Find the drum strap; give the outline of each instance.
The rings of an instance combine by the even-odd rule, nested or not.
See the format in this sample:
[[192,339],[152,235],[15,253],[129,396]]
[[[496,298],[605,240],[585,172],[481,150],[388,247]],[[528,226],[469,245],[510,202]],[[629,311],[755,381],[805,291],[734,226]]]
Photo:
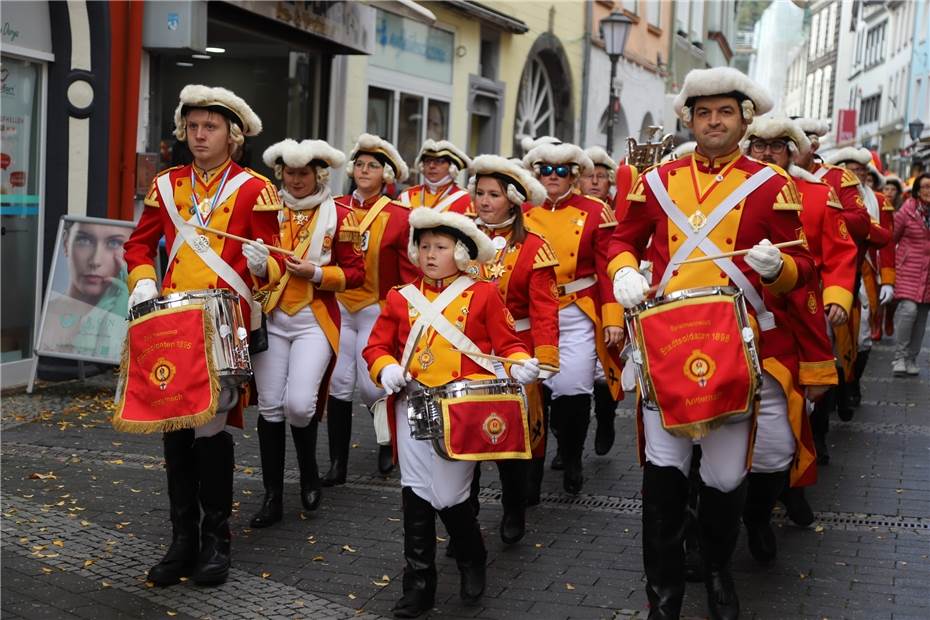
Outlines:
[[[660,206],[666,214],[687,238],[671,258],[661,279],[656,294],[660,295],[664,294],[665,288],[679,262],[688,258],[695,249],[699,249],[707,255],[724,253],[707,236],[740,202],[777,173],[770,167],[766,166],[751,176],[715,207],[707,217],[706,224],[694,232],[687,216],[673,202],[655,168],[645,175],[645,180],[652,190]],[[730,258],[721,258],[713,261],[733,282],[743,293],[756,312],[756,317],[761,331],[768,331],[775,327],[774,315],[765,307],[762,297],[752,284]]]
[[466,355],[477,364],[492,374],[495,372],[492,362],[484,358],[468,355],[471,352],[481,352],[480,348],[460,330],[451,324],[442,313],[449,305],[475,282],[467,276],[461,276],[452,283],[431,303],[414,284],[409,284],[400,289],[400,293],[419,314],[411,328],[405,346],[402,358],[402,367],[413,353],[415,334],[419,333],[422,328],[431,327],[457,349]]
[[[251,289],[237,272],[209,246],[202,252],[198,252],[197,256],[221,279],[228,283],[238,295],[249,303],[251,311],[250,315],[251,331],[261,328],[262,311],[261,307],[252,297]],[[180,243],[185,242],[192,248],[198,247],[192,241],[197,235],[196,228],[188,226],[179,213],[174,200],[172,184],[168,174],[160,176],[157,181],[157,187],[163,201],[167,213],[177,231],[177,235],[173,244],[170,256],[174,256],[180,248]],[[217,206],[221,205],[233,192],[252,176],[246,172],[241,172],[229,182],[223,196],[216,202]],[[170,259],[168,265],[173,264]]]

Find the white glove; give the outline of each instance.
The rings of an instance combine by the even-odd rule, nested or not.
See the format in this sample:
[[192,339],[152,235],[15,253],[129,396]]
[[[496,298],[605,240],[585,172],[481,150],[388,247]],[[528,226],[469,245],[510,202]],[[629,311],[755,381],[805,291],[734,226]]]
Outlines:
[[381,383],[389,393],[399,393],[406,385],[409,379],[403,368],[398,364],[390,364],[382,369],[380,379]]
[[128,299],[128,307],[131,308],[140,303],[156,298],[158,295],[158,289],[155,281],[151,279],[143,279],[138,281]]
[[638,271],[630,267],[623,267],[614,275],[613,285],[614,295],[617,301],[625,308],[631,308],[640,304],[645,298],[649,289],[649,283],[645,277]]
[[530,358],[522,362],[522,364],[511,364],[510,373],[513,379],[524,385],[530,384],[536,380],[540,373],[539,362],[537,358]]
[[892,301],[894,297],[894,288],[892,285],[884,284],[880,287],[879,298],[880,305],[885,305]]
[[262,239],[260,238],[253,242],[242,243],[242,254],[246,259],[248,268],[251,273],[258,277],[265,277],[267,273],[267,260],[270,255],[269,249],[262,244]]
[[779,274],[783,264],[783,260],[779,249],[774,247],[768,239],[764,239],[757,244],[753,246],[745,256],[745,262],[754,270],[767,280],[774,280]]

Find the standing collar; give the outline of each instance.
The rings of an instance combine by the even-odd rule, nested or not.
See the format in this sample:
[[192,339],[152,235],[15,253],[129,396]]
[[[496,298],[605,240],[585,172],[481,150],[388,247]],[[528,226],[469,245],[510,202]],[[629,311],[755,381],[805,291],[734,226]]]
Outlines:
[[710,158],[700,153],[696,150],[692,155],[699,171],[704,172],[716,172],[742,155],[738,146],[735,150],[728,154],[714,158]]

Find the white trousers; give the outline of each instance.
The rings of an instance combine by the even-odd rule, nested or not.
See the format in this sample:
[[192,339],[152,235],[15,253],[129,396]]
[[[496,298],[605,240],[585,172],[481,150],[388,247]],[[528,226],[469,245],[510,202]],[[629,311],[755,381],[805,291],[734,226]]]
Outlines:
[[431,441],[414,439],[410,434],[407,416],[407,399],[399,396],[395,402],[396,441],[397,445],[402,487],[410,487],[419,497],[428,502],[438,511],[461,503],[468,499],[475,467],[475,463],[470,461],[453,461],[445,460],[436,453]]
[[861,311],[858,338],[858,351],[870,351],[872,346],[872,342],[870,320],[871,311],[868,297],[864,285],[860,283],[859,296],[861,307]]
[[270,422],[282,422],[286,419],[293,426],[303,428],[311,422],[317,410],[317,400],[323,376],[332,356],[332,350],[326,337],[310,307],[305,307],[292,316],[276,308],[267,318],[268,338],[268,349],[253,358],[253,367],[258,393],[258,407],[260,415]]
[[370,409],[375,401],[384,396],[384,390],[376,386],[370,378],[367,365],[361,353],[367,344],[373,327],[380,313],[380,304],[372,304],[352,314],[340,304],[341,319],[340,344],[337,360],[330,384],[330,396],[345,401],[352,401],[354,389],[358,385],[362,401]]
[[751,471],[757,473],[773,473],[783,471],[789,468],[794,458],[796,450],[796,443],[787,413],[787,400],[782,387],[770,374],[763,373],[762,395],[757,423]]
[[595,333],[595,325],[576,304],[570,304],[559,311],[559,354],[560,372],[543,381],[545,385],[551,389],[553,398],[584,394],[589,395],[593,393],[594,376],[597,359],[596,338],[601,336]]

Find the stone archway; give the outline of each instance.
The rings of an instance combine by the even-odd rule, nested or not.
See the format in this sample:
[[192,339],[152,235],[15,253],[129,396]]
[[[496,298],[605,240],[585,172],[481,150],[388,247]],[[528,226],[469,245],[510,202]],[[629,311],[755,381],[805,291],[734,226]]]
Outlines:
[[535,137],[551,135],[570,142],[574,140],[574,115],[572,97],[572,79],[567,57],[560,41],[554,34],[546,32],[539,36],[529,52],[523,71],[517,96],[514,127],[513,154],[522,152],[520,141],[525,137]]

